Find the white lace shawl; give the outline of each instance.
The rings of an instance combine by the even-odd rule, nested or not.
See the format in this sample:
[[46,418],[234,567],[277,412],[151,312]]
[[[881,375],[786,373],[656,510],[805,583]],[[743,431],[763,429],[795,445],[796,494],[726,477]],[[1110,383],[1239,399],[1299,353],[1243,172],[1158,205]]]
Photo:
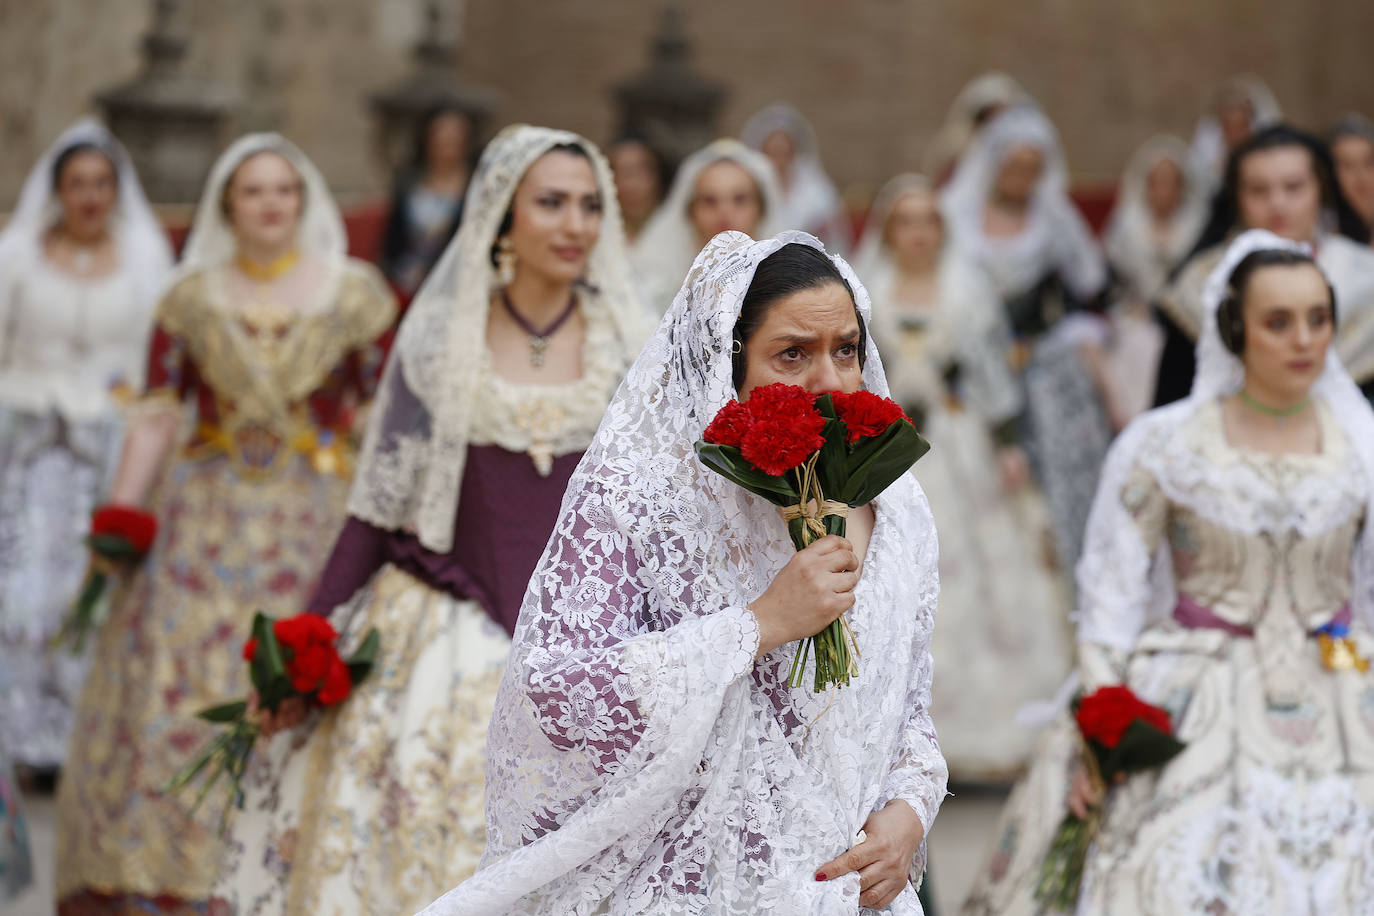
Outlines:
[[1274,248],[1303,250],[1301,246],[1259,229],[1238,236],[1207,280],[1203,295],[1205,314],[1197,350],[1198,370],[1188,399],[1149,412],[1134,420],[1114,443],[1106,461],[1086,530],[1084,552],[1076,570],[1079,592],[1078,641],[1128,652],[1146,625],[1172,611],[1176,598],[1167,552],[1160,545],[1144,543],[1122,499],[1123,488],[1137,465],[1152,473],[1171,501],[1185,505],[1216,524],[1248,534],[1297,530],[1306,537],[1322,533],[1350,519],[1353,502],[1367,501],[1364,529],[1358,539],[1353,562],[1352,613],[1365,627],[1374,628],[1374,543],[1369,532],[1374,525],[1374,413],[1350,378],[1333,348],[1327,353],[1325,370],[1313,387],[1313,396],[1324,401],[1348,439],[1357,458],[1354,474],[1334,484],[1329,478],[1315,479],[1303,490],[1294,511],[1277,515],[1265,507],[1273,495],[1272,485],[1242,464],[1222,465],[1210,462],[1186,435],[1179,434],[1201,406],[1238,390],[1243,382],[1242,362],[1225,348],[1216,327],[1215,314],[1232,271],[1252,251]]
[[[1104,233],[1104,247],[1113,266],[1121,273],[1131,295],[1144,302],[1152,302],[1164,288],[1171,270],[1185,258],[1197,242],[1207,215],[1207,200],[1202,181],[1192,174],[1188,148],[1182,139],[1169,135],[1156,135],[1141,146],[1132,157],[1121,179],[1118,198]],[[1162,240],[1156,238],[1153,219],[1147,200],[1148,174],[1163,161],[1171,161],[1179,168],[1185,183],[1184,194]]]
[[[1032,287],[1050,270],[1056,271],[1073,295],[1086,299],[1098,294],[1106,282],[1105,261],[1088,225],[1068,196],[1068,170],[1056,131],[1042,112],[1030,106],[1018,106],[999,113],[973,140],[943,194],[942,201],[950,233],[958,244],[987,269],[1003,297],[1014,296]],[[1024,145],[1038,149],[1044,157],[1044,169],[1032,196],[1026,228],[1015,238],[990,238],[982,231],[986,210],[997,176],[1011,151]]]
[[[926,501],[912,475],[905,475],[875,502],[878,519],[851,618],[862,652],[859,677],[850,687],[820,695],[784,686],[796,643],[755,660],[759,623],[748,608],[794,552],[775,509],[700,465],[692,446],[714,413],[733,396],[729,342],[741,301],[760,260],[790,242],[821,246],[813,237],[793,231],[759,243],[731,231],[715,237],[700,254],[666,317],[625,380],[567,489],[556,530],[526,593],[488,738],[486,854],[477,875],[426,909],[426,914],[785,914],[857,912],[858,876],[816,883],[813,871],[849,846],[869,813],[898,798],[907,800],[929,828],[945,792],[946,770],[928,712],[931,671],[929,644],[938,593],[936,536]],[[863,381],[871,391],[887,392],[878,353],[870,341]],[[919,914],[915,891],[908,888],[887,913]],[[868,297],[847,264],[836,258],[867,317]],[[925,861],[923,849],[911,869],[917,879]]]
[[783,131],[791,138],[796,152],[782,191],[777,224],[782,227],[803,230],[821,237],[831,244],[839,228],[837,222],[843,215],[840,194],[824,169],[814,128],[797,109],[787,103],[769,105],[752,116],[741,130],[740,139],[748,147],[761,151],[765,140],[776,131]]
[[[955,358],[963,365],[965,391],[974,410],[989,423],[999,423],[1017,414],[1022,406],[1022,395],[1011,374],[1005,358],[1011,338],[1000,300],[984,271],[961,251],[947,233],[938,268],[938,301],[929,315],[930,325],[926,333],[926,351],[934,362]],[[909,194],[936,195],[925,176],[907,173],[891,178],[878,193],[854,258],[855,269],[864,280],[874,305],[872,331],[880,347],[891,355],[901,332],[899,304],[892,300],[898,269],[885,241],[887,223],[898,201]],[[895,363],[889,358],[885,364],[894,397],[903,403],[930,394],[929,383],[923,378],[931,369]]]
[[486,324],[491,296],[498,282],[490,254],[518,184],[532,164],[556,145],[576,144],[588,153],[602,198],[603,212],[600,234],[589,259],[585,289],[580,292],[583,309],[600,311],[612,327],[618,366],[626,366],[649,331],[648,318],[631,290],[622,224],[609,165],[591,142],[573,133],[523,124],[506,127],[485,149],[468,190],[460,230],[421,287],[402,322],[375,400],[348,504],[349,514],[382,528],[415,532],[424,547],[442,554],[450,549],[472,425],[471,403],[479,389],[486,345]]
[[734,139],[722,138],[693,153],[679,167],[668,195],[649,219],[632,246],[631,259],[640,300],[656,317],[664,312],[681,286],[700,245],[689,211],[700,175],[706,168],[720,161],[734,161],[753,177],[762,198],[763,211],[756,235],[760,238],[768,238],[789,227],[781,221],[782,203],[775,170],[769,158]]
[[[172,263],[172,250],[164,230],[148,202],[132,162],[126,150],[97,120],[85,118],[72,125],[57,138],[30,170],[8,223],[0,234],[0,296],[8,296],[15,275],[29,269],[34,260],[43,257],[43,238],[60,218],[59,205],[52,183],[52,168],[62,152],[78,144],[93,144],[111,157],[117,172],[118,193],[109,228],[118,250],[119,272],[130,274],[136,287],[136,298],[146,306],[145,324],[151,319],[153,307],[169,279]],[[4,304],[0,303],[0,320]]]

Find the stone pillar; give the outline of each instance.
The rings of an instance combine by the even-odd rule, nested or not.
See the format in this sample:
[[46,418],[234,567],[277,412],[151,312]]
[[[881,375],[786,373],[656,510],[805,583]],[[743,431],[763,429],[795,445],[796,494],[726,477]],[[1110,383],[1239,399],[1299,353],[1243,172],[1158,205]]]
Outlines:
[[426,113],[437,107],[451,107],[463,112],[472,123],[472,145],[477,150],[486,138],[491,119],[498,106],[497,94],[484,87],[463,82],[458,75],[459,49],[456,37],[445,37],[438,2],[427,0],[424,13],[425,25],[412,53],[414,64],[412,74],[393,86],[372,96],[371,105],[376,119],[377,151],[389,175],[394,174],[409,161],[415,136]]
[[112,132],[128,148],[149,198],[156,203],[182,203],[195,201],[204,180],[223,142],[223,132],[237,101],[235,93],[227,87],[187,75],[182,71],[188,41],[178,24],[178,0],[154,0],[154,24],[142,41],[143,70],[133,81],[95,95]]
[[683,14],[678,2],[668,2],[665,7],[659,30],[652,42],[649,66],[637,76],[616,86],[615,94],[620,109],[619,126],[620,132],[633,132],[645,138],[675,169],[684,157],[717,138],[718,116],[727,94],[723,85],[699,75],[690,66],[690,44],[683,28]]

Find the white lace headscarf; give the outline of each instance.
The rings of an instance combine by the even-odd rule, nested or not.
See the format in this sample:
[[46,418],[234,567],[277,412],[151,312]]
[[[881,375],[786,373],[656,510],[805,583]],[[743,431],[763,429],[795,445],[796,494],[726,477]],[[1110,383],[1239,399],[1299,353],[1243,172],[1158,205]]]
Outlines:
[[[1042,112],[1030,106],[1018,106],[1001,112],[978,134],[962,159],[942,198],[950,232],[961,247],[986,268],[1003,296],[1012,296],[1028,290],[1050,270],[1056,270],[1073,295],[1087,300],[1099,292],[1106,281],[1105,263],[1090,230],[1068,196],[1068,169],[1056,130]],[[1043,169],[1030,201],[1026,227],[1020,235],[1006,239],[988,239],[983,230],[985,214],[999,174],[1012,151],[1025,145],[1037,149],[1043,157]]]
[[[1150,303],[1164,289],[1170,271],[1186,257],[1196,243],[1207,217],[1208,201],[1201,181],[1192,174],[1188,148],[1184,141],[1171,135],[1157,135],[1146,142],[1132,157],[1121,179],[1117,201],[1104,234],[1104,246],[1113,265],[1124,274],[1132,293]],[[1155,234],[1154,219],[1147,201],[1148,176],[1156,166],[1165,161],[1174,163],[1180,171],[1184,184],[1183,195],[1162,239]]]
[[53,184],[53,168],[61,154],[72,147],[90,144],[108,156],[116,169],[118,188],[109,230],[117,248],[119,271],[129,273],[134,278],[139,298],[150,310],[168,280],[172,262],[172,252],[165,231],[149,204],[131,160],[125,148],[97,121],[88,118],[77,122],[62,133],[44,153],[29,172],[9,221],[0,235],[0,289],[8,285],[10,272],[25,269],[43,254],[44,235],[61,219],[60,206]]
[[720,161],[733,161],[750,174],[758,188],[762,205],[760,223],[755,234],[759,238],[769,238],[786,227],[779,220],[782,204],[775,170],[769,158],[734,139],[724,138],[715,141],[688,157],[679,168],[667,197],[650,218],[636,240],[630,254],[641,302],[657,316],[667,309],[700,248],[700,243],[689,213],[701,172]]
[[1229,78],[1220,85],[1212,96],[1212,107],[1200,117],[1193,135],[1190,151],[1193,172],[1206,183],[1203,192],[1209,194],[1222,183],[1228,156],[1225,140],[1215,109],[1221,100],[1232,97],[1244,97],[1252,107],[1251,133],[1278,123],[1282,117],[1281,109],[1272,91],[1263,79],[1253,74],[1241,74]]
[[603,207],[600,234],[592,250],[580,299],[583,308],[605,310],[623,353],[632,354],[648,332],[648,319],[631,289],[622,223],[609,165],[591,142],[573,133],[526,125],[508,126],[486,146],[468,190],[460,229],[421,287],[403,319],[375,401],[349,500],[349,514],[382,528],[414,532],[426,548],[442,554],[452,548],[453,531],[470,435],[471,400],[476,396],[486,344],[486,323],[492,294],[500,283],[490,255],[519,183],[533,163],[557,145],[572,144],[584,150],[592,164]]
[[[813,881],[814,869],[849,846],[868,813],[894,798],[908,799],[928,826],[944,790],[945,769],[929,721],[929,636],[937,594],[934,525],[915,478],[907,474],[879,497],[877,525],[852,619],[863,650],[860,677],[848,688],[821,695],[784,686],[795,643],[755,661],[759,624],[748,607],[794,553],[775,508],[702,466],[692,447],[713,415],[734,396],[730,345],[740,306],[760,261],[790,242],[821,248],[815,237],[792,231],[759,243],[731,231],[716,236],[698,256],[668,314],[630,371],[569,484],[555,531],[526,594],[487,742],[487,851],[477,875],[426,910],[427,914],[744,914],[857,912],[857,881]],[[862,378],[867,389],[886,394],[882,365],[870,336]],[[847,264],[835,258],[865,321],[870,313],[866,292]],[[918,914],[914,891],[907,890],[889,912]]]
[[949,166],[954,166],[972,141],[979,128],[978,117],[993,106],[1006,107],[1034,103],[1031,97],[1013,77],[1000,71],[992,71],[978,76],[966,85],[952,102],[943,124],[928,147],[923,161],[926,172],[939,178]]
[[798,229],[822,236],[830,232],[841,213],[841,198],[833,182],[825,171],[813,127],[795,107],[780,103],[768,106],[752,116],[742,129],[740,139],[748,147],[760,151],[768,137],[779,130],[792,139],[795,151],[790,173],[786,179],[776,224],[782,227]]
[[[938,305],[927,331],[927,350],[935,357],[961,356],[964,342],[993,341],[998,350],[1009,345],[1009,335],[1000,301],[982,269],[960,251],[946,229],[938,269]],[[911,194],[929,195],[939,207],[939,198],[927,177],[907,172],[888,181],[878,193],[854,258],[855,269],[864,280],[875,307],[871,329],[880,346],[889,347],[899,338],[900,324],[892,296],[898,277],[898,267],[886,240],[887,224],[898,201]],[[986,385],[981,373],[974,372],[965,381],[976,407],[984,416],[1000,420],[1015,414],[1021,407],[1020,393],[1014,386]],[[926,367],[894,365],[889,359],[888,372],[898,400],[910,398],[924,383],[917,380]]]
[[315,165],[295,144],[277,133],[250,133],[238,139],[217,159],[210,172],[200,198],[179,266],[179,273],[187,274],[232,263],[237,251],[237,244],[232,226],[222,206],[224,192],[239,165],[251,157],[264,152],[276,153],[286,159],[301,179],[303,188],[303,207],[297,230],[297,246],[299,250],[329,261],[341,260],[346,254],[348,241],[342,216],[323,176]]
[[[1172,612],[1176,599],[1167,550],[1151,555],[1157,545],[1145,545],[1120,495],[1135,466],[1146,465],[1172,498],[1186,499],[1183,488],[1170,486],[1173,479],[1209,473],[1192,454],[1185,436],[1168,434],[1182,427],[1202,405],[1239,391],[1244,381],[1243,363],[1221,340],[1215,316],[1237,265],[1251,253],[1262,250],[1310,251],[1307,247],[1262,230],[1249,230],[1233,241],[1205,284],[1202,298],[1205,312],[1197,348],[1197,373],[1188,399],[1149,412],[1134,420],[1114,443],[1106,461],[1086,531],[1084,552],[1077,569],[1080,604],[1078,640],[1128,651],[1147,622]],[[1374,516],[1374,414],[1332,348],[1328,349],[1323,373],[1312,386],[1312,397],[1324,401],[1346,436],[1364,470],[1365,482],[1351,481],[1369,501],[1353,561],[1352,613],[1368,628],[1374,629],[1374,540],[1370,533]],[[1250,533],[1265,529],[1267,517],[1253,506],[1227,505],[1193,507],[1205,517]],[[1314,535],[1349,516],[1312,510],[1282,523],[1295,525],[1306,536]]]

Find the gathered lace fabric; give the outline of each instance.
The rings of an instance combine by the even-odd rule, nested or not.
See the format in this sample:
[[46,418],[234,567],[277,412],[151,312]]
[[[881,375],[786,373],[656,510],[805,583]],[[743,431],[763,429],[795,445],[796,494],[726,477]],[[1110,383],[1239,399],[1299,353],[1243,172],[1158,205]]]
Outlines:
[[[866,817],[895,798],[908,802],[929,830],[945,791],[946,771],[929,715],[931,664],[929,644],[938,592],[936,536],[924,496],[912,476],[905,476],[875,501],[876,524],[850,619],[862,652],[859,677],[847,688],[820,695],[784,685],[796,642],[755,660],[760,628],[749,607],[794,552],[775,508],[706,469],[695,459],[693,444],[716,411],[733,396],[729,348],[740,302],[759,261],[791,241],[821,247],[812,236],[792,231],[758,244],[739,233],[722,233],[699,255],[672,307],[624,382],[568,487],[558,523],[526,595],[488,740],[486,856],[477,875],[427,908],[427,914],[857,913],[858,875],[816,883],[814,870],[851,846]],[[870,341],[864,378],[869,390],[888,393],[876,349]],[[921,913],[914,889],[905,889],[887,913]],[[868,297],[847,265],[838,260],[867,319]],[[914,883],[924,867],[924,846],[911,866]]]

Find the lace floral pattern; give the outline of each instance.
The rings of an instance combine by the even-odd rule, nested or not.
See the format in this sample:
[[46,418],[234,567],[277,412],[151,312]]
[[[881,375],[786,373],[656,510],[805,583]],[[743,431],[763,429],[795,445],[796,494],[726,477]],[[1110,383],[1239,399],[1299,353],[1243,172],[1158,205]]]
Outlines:
[[[938,591],[935,536],[925,499],[910,476],[895,484],[877,502],[877,523],[850,619],[864,652],[861,675],[850,688],[819,696],[784,686],[795,644],[755,660],[758,624],[747,608],[793,552],[773,509],[699,466],[691,449],[710,416],[733,395],[728,347],[739,303],[759,260],[788,243],[819,244],[799,232],[761,243],[726,232],[701,253],[671,311],[627,377],[569,487],[554,535],[528,591],[488,739],[487,852],[477,875],[427,909],[430,914],[855,912],[858,877],[816,883],[813,869],[848,847],[867,815],[893,797],[907,800],[929,828],[944,794],[946,772],[929,715],[931,630]],[[871,390],[887,393],[875,347],[870,346],[864,380]],[[919,914],[915,891],[907,889],[888,912]],[[867,315],[867,297],[846,264],[839,262]],[[924,853],[912,865],[918,879]]]

